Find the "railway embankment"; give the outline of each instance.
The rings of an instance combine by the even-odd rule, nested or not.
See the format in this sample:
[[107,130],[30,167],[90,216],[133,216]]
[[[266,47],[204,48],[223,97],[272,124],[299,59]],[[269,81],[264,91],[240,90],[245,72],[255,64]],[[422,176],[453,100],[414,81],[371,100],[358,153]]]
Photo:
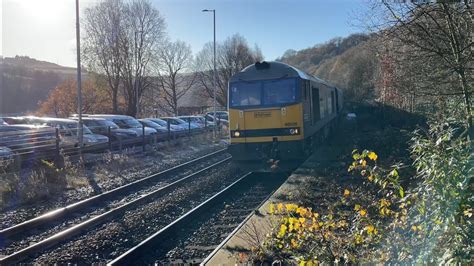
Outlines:
[[[347,170],[354,161],[354,152],[362,155],[362,150],[366,150],[366,164],[374,163],[367,156],[375,158],[378,166],[388,168],[395,162],[400,163],[400,176],[407,175],[414,170],[409,167],[411,163],[408,150],[409,132],[418,121],[407,123],[409,119],[399,119],[399,116],[387,117],[383,120],[382,115],[375,112],[375,108],[358,108],[357,113],[357,120],[344,120],[336,132],[301,165],[296,169],[282,186],[252,215],[233,232],[205,261],[205,265],[234,265],[252,262],[274,262],[279,260],[283,263],[289,260],[296,263],[304,261],[305,248],[316,248],[322,250],[318,254],[318,261],[337,261],[340,256],[349,261],[357,261],[366,254],[373,251],[381,244],[384,228],[391,220],[387,217],[382,217],[378,211],[369,206],[371,202],[380,203],[384,196],[368,177]],[[407,181],[400,177],[400,182],[407,186]],[[294,257],[300,252],[301,257]]]

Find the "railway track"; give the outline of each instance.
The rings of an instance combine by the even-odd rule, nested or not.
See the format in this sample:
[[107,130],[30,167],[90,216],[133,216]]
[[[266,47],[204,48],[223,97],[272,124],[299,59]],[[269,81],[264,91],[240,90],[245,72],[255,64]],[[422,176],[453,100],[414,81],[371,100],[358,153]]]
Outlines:
[[183,215],[115,259],[109,262],[108,265],[130,265],[134,264],[145,265],[162,265],[171,264],[175,265],[188,264],[199,264],[231,233],[257,209],[287,177],[282,175],[247,173],[231,184]]
[[22,261],[32,255],[52,247],[118,216],[134,208],[166,194],[180,186],[228,162],[230,158],[223,149],[153,175],[141,179],[134,182],[62,208],[58,209],[8,228],[0,230],[0,244],[2,244],[0,256],[0,265],[6,265]]

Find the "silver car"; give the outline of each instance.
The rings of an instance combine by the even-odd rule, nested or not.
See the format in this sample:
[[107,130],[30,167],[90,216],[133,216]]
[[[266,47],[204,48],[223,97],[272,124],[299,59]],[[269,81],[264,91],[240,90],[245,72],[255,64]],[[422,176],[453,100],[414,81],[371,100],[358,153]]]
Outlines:
[[[134,118],[130,116],[124,115],[113,115],[99,114],[95,114],[93,115],[85,115],[88,117],[98,118],[102,118],[113,122],[118,126],[121,128],[128,129],[132,130],[136,132],[138,136],[142,136],[143,135],[143,126],[139,121]],[[157,134],[157,131],[154,129],[149,127],[145,127],[144,129],[145,133],[145,136],[148,136]]]
[[[45,125],[59,129],[61,145],[69,145],[78,146],[78,133],[79,125],[78,121],[73,120],[69,119],[55,118],[35,118],[30,121],[35,124]],[[108,142],[109,138],[106,136],[95,134],[88,128],[85,126],[83,126],[83,145],[86,146],[94,145]]]

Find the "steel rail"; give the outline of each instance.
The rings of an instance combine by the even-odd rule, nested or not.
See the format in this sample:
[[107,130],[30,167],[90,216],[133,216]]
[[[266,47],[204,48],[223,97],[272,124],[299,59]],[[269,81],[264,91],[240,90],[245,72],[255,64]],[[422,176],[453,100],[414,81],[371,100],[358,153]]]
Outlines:
[[147,251],[157,243],[165,242],[167,237],[174,232],[175,232],[185,224],[192,220],[203,212],[215,205],[221,202],[223,198],[245,180],[253,173],[249,172],[242,176],[230,185],[225,188],[183,215],[182,216],[158,231],[137,245],[113,260],[107,264],[108,266],[119,265],[133,265],[142,257],[147,253]]
[[[228,243],[231,238],[235,236],[238,231],[249,221],[251,217],[255,215],[255,213],[251,211],[245,218],[222,242],[205,258],[204,259],[199,265],[201,266],[205,266],[218,252],[220,250]],[[272,196],[275,192],[277,190],[273,190],[255,209],[255,210],[259,210]]]
[[33,254],[54,246],[65,240],[70,238],[113,218],[114,217],[144,203],[150,199],[167,193],[179,185],[203,172],[218,166],[229,161],[232,158],[229,157],[191,174],[173,182],[163,187],[157,189],[123,205],[122,205],[71,227],[38,242],[28,247],[6,256],[0,259],[0,265],[7,265],[16,263],[21,261]]
[[125,191],[133,189],[140,186],[145,183],[153,181],[153,180],[169,174],[175,171],[178,171],[185,167],[201,162],[212,157],[226,152],[226,149],[222,149],[217,151],[184,163],[151,175],[127,184],[108,191],[83,200],[58,209],[46,213],[34,218],[7,228],[0,230],[0,239],[5,239],[18,233],[33,229],[34,227],[47,222],[54,221],[66,215],[80,210],[124,192]]

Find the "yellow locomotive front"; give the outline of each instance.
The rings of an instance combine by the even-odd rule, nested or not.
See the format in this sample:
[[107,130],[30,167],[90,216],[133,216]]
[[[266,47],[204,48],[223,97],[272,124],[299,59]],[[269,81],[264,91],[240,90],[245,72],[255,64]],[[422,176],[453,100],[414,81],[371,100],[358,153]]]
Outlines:
[[231,138],[231,143],[228,149],[232,155],[234,161],[249,161],[290,160],[304,158],[303,147],[304,140],[303,105],[301,101],[302,81],[297,72],[289,66],[281,63],[273,62],[268,63],[264,62],[249,66],[234,76],[229,83],[229,123]]

